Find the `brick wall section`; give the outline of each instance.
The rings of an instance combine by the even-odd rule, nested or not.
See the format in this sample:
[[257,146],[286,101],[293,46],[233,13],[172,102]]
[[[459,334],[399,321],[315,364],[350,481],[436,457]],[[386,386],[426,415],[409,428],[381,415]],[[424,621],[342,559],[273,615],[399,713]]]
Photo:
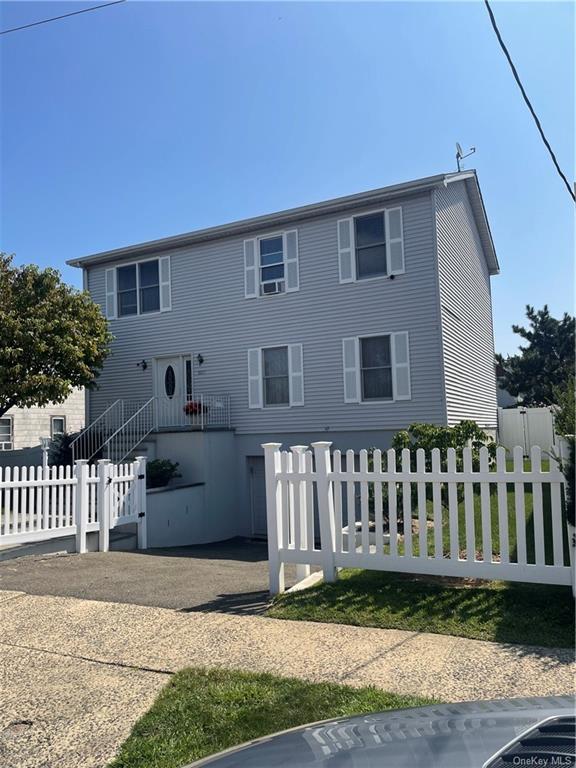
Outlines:
[[13,417],[13,448],[18,449],[32,447],[40,444],[40,438],[44,436],[50,436],[51,416],[64,416],[66,420],[66,432],[75,432],[83,428],[85,424],[85,413],[84,390],[75,390],[65,402],[44,407],[18,408],[11,409],[4,415]]

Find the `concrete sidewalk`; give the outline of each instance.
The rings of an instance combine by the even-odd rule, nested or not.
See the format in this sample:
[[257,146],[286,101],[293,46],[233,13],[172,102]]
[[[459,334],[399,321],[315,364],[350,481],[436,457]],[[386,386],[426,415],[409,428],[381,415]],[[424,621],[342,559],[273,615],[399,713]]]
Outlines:
[[267,618],[209,613],[181,613],[161,608],[5,592],[0,594],[0,649],[1,653],[0,764],[25,768],[103,768],[172,673],[186,666],[226,667],[254,671],[264,671],[316,681],[330,681],[362,686],[371,684],[393,692],[434,697],[444,701],[572,693],[574,674],[573,653],[567,649],[549,649],[492,643],[430,634],[299,622],[286,622]]

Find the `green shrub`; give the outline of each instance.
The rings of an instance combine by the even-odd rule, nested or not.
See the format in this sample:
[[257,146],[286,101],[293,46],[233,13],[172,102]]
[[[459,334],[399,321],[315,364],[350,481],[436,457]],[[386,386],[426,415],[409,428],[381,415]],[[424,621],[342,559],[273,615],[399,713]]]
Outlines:
[[147,480],[146,484],[148,488],[157,488],[166,486],[173,478],[181,477],[181,474],[177,471],[179,464],[166,459],[156,459],[147,463]]

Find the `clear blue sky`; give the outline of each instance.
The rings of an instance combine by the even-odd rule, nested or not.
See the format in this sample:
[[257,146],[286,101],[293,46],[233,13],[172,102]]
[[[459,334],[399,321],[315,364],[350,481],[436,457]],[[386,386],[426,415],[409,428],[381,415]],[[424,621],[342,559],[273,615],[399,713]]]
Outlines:
[[[523,319],[525,303],[548,304],[556,315],[573,308],[573,206],[547,155],[494,36],[483,3],[244,3],[130,2],[0,38],[2,102],[1,249],[16,253],[18,261],[59,267],[67,280],[78,285],[81,273],[65,266],[65,259],[454,169],[454,142],[478,148],[468,167],[477,167],[502,270],[493,282],[496,347],[511,353],[518,343],[509,326]],[[565,173],[574,179],[574,7],[568,3],[493,3],[502,32]],[[48,2],[10,2],[2,4],[2,29],[99,3]]]

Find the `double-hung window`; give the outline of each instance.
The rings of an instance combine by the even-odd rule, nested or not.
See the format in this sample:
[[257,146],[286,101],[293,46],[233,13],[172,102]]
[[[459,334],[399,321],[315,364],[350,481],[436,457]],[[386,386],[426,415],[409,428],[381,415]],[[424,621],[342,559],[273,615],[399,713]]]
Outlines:
[[282,235],[267,238],[263,238],[258,241],[259,247],[260,291],[262,295],[285,292],[285,284],[284,245]]
[[66,431],[66,418],[63,416],[51,416],[51,438],[53,439],[58,436],[64,435]]
[[117,268],[118,316],[124,316],[160,311],[160,294],[159,265],[158,260],[152,260]]
[[356,273],[357,279],[368,278],[387,274],[386,242],[385,227],[385,213],[384,211],[359,217],[354,218],[355,234],[355,241]]
[[243,244],[244,254],[244,280],[245,298],[255,298],[299,291],[299,272],[298,233],[296,229],[245,240]]
[[248,349],[248,386],[249,408],[263,408],[304,406],[304,388],[303,347],[300,343],[287,345]]
[[389,400],[393,398],[392,370],[390,338],[390,335],[360,338],[360,355],[362,400]]
[[171,306],[170,257],[162,257],[120,266],[106,270],[106,316],[111,319],[122,317],[169,311]]
[[411,389],[409,335],[407,331],[400,331],[386,334],[382,333],[364,336],[343,338],[343,366],[344,400],[347,403],[411,400]]
[[13,447],[13,421],[11,416],[0,418],[0,450],[11,450]]
[[395,207],[367,213],[339,220],[337,224],[339,271],[339,281],[344,283],[380,277],[392,277],[404,273],[404,233],[402,207]]
[[275,348],[267,348],[262,350],[263,375],[264,406],[290,405],[289,380],[288,355],[288,347],[277,347]]

